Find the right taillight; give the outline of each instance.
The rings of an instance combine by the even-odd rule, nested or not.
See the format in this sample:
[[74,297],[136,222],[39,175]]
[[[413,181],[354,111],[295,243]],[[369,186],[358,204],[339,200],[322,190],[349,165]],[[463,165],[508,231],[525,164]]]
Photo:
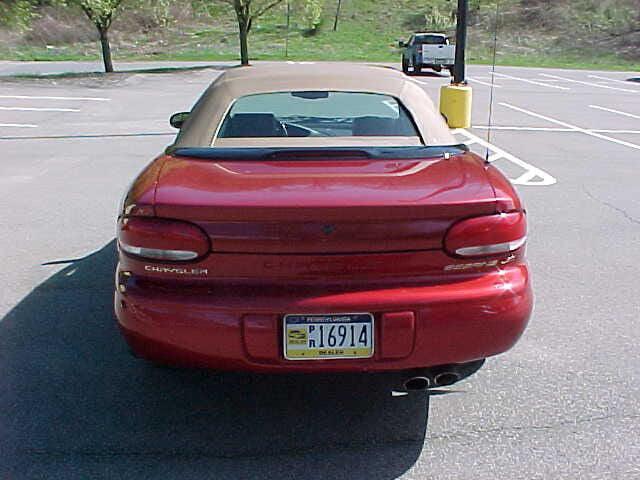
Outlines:
[[466,257],[479,257],[499,255],[517,250],[525,244],[527,231],[526,226],[526,215],[522,212],[511,212],[470,218],[461,221],[453,225],[446,235],[444,244],[447,252],[452,255]]
[[119,220],[118,241],[121,250],[130,255],[164,262],[191,261],[206,255],[210,249],[209,237],[196,225],[187,222],[149,217],[126,217]]

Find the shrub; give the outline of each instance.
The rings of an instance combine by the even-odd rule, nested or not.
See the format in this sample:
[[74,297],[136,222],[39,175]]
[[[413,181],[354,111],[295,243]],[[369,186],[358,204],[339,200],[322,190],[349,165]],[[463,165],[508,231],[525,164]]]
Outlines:
[[305,0],[303,12],[303,16],[305,25],[307,29],[307,34],[315,34],[322,22],[323,0]]

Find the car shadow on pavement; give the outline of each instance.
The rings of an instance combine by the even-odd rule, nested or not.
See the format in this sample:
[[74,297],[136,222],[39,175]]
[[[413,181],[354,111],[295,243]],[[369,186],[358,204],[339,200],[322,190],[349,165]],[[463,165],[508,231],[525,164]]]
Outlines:
[[223,374],[200,370],[161,369],[131,357],[118,333],[112,310],[113,273],[115,265],[114,240],[100,250],[84,258],[75,260],[36,288],[0,321],[0,478],[299,478],[393,479],[411,468],[422,451],[427,425],[428,397],[425,393],[392,398],[388,378],[369,375],[339,376]]

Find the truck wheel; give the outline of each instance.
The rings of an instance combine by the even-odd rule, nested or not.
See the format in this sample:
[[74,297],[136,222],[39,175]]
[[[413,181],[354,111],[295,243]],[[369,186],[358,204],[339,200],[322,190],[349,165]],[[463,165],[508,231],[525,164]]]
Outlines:
[[421,67],[418,63],[415,57],[413,57],[412,60],[413,73],[415,74],[419,74],[421,71]]
[[442,67],[440,66],[435,66],[433,67],[432,67],[434,71],[440,73],[442,71]]
[[403,55],[402,60],[402,69],[403,73],[408,74],[409,74],[409,65],[407,60]]

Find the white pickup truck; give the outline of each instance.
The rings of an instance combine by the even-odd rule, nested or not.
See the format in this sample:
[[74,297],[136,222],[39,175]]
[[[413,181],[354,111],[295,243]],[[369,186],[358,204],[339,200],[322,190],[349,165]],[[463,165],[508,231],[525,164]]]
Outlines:
[[453,70],[455,62],[455,45],[450,45],[449,40],[444,34],[434,33],[416,33],[406,42],[401,41],[397,44],[402,50],[402,69],[405,74],[416,73],[420,73],[423,68],[429,68],[439,72],[446,68],[453,76]]

